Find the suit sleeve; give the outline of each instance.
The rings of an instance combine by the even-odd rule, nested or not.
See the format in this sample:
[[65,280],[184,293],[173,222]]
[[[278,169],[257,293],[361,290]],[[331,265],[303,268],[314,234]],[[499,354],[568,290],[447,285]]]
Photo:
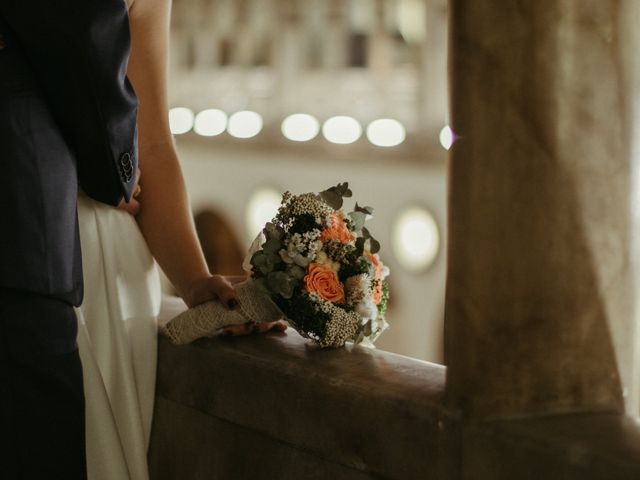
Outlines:
[[0,13],[20,41],[52,112],[70,146],[76,154],[79,184],[90,197],[105,203],[117,206],[123,196],[128,202],[131,198],[138,163],[136,118],[137,114],[137,97],[126,75],[130,46],[130,35],[127,9],[124,0],[1,0]]

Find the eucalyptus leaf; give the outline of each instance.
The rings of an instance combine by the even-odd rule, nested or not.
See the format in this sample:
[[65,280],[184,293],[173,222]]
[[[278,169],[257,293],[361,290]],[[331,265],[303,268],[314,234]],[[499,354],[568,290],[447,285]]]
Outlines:
[[366,239],[365,237],[358,237],[355,242],[356,252],[357,255],[360,256],[363,254],[365,245]]
[[301,280],[305,278],[306,273],[304,269],[297,265],[290,265],[287,269],[287,273],[293,278],[297,280]]
[[266,255],[261,251],[255,252],[250,261],[250,263],[255,267],[259,267],[259,266],[264,264],[264,257],[266,257]]
[[351,227],[352,231],[357,232],[363,228],[366,220],[366,214],[360,211],[349,212],[348,216],[351,220]]
[[255,279],[254,282],[259,291],[260,291],[266,294],[271,295],[273,292],[268,288],[267,279],[263,277],[261,278]]
[[331,191],[325,191],[320,193],[321,198],[333,209],[338,210],[342,207],[343,203],[343,198],[335,192]]
[[371,253],[375,254],[379,252],[381,248],[381,246],[379,242],[374,238],[370,236],[369,240],[370,244],[370,249]]
[[260,272],[264,275],[266,275],[273,271],[273,270],[278,263],[281,263],[281,260],[279,256],[274,254],[266,254],[262,252],[258,252],[252,257],[251,264],[258,268]]
[[374,210],[372,207],[368,206],[363,207],[359,206],[357,202],[356,203],[355,210],[356,212],[360,212],[369,215],[373,215]]
[[265,242],[262,247],[264,252],[267,254],[273,254],[277,252],[282,248],[282,244],[280,240],[277,238],[271,238]]
[[280,295],[284,298],[291,298],[295,287],[294,280],[288,275],[284,272],[271,272],[267,277],[267,282],[269,289],[275,293]]
[[274,223],[270,222],[268,222],[263,230],[264,233],[268,240],[269,239],[275,239],[280,240],[282,237],[282,232]]
[[343,202],[343,198],[349,198],[352,196],[352,192],[348,186],[348,182],[344,182],[339,184],[324,191],[319,194],[322,199],[330,206],[336,210],[342,209]]

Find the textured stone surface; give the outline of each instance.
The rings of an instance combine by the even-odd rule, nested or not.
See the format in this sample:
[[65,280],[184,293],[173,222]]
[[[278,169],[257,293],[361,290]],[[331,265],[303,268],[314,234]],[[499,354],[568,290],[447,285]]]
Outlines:
[[[299,478],[294,474],[320,460],[332,462],[334,471],[357,471],[367,475],[401,479],[449,478],[442,473],[456,469],[458,449],[454,443],[459,438],[457,422],[443,409],[445,367],[384,352],[358,348],[351,350],[320,350],[293,332],[235,339],[206,339],[187,346],[174,346],[162,337],[159,346],[157,397],[150,460],[155,471],[187,469],[203,449],[253,462],[252,451],[272,439],[280,453],[288,445],[307,454],[292,457],[291,464],[283,463],[277,455],[267,460],[266,469],[281,467],[281,478]],[[225,443],[223,434],[205,432],[204,424],[216,429],[221,421],[234,425],[252,440],[245,451],[234,453],[238,443]],[[170,460],[171,444],[180,449],[180,440],[191,431],[207,445],[193,451],[193,439]]]
[[162,434],[154,429],[152,440],[154,445],[150,458],[150,477],[155,480],[196,480],[200,479],[259,480],[286,480],[293,479],[316,480],[361,480],[379,478],[356,469],[347,467],[318,456],[259,432],[203,413],[159,397],[156,407],[156,415],[171,421],[171,436]]
[[451,412],[443,406],[444,368],[378,351],[317,350],[293,333],[233,339],[212,339],[178,347],[160,338],[158,388],[149,457],[152,480],[331,479],[335,480],[394,479],[495,480],[595,480],[640,478],[640,429],[635,421],[619,414],[574,414],[479,422],[471,421]]
[[581,410],[621,411],[623,402],[618,366],[628,388],[634,381],[636,338],[634,292],[632,197],[632,139],[636,122],[630,112],[635,91],[627,60],[637,49],[630,49],[619,23],[638,18],[640,3],[608,0],[477,1],[452,0],[451,25],[452,120],[458,140],[453,147],[450,172],[449,259],[445,330],[445,363],[449,366],[450,401],[473,418]]

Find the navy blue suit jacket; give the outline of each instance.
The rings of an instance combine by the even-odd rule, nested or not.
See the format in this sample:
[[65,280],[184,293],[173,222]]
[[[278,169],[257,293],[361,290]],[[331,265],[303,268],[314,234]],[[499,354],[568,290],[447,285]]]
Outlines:
[[78,185],[92,198],[113,205],[131,197],[137,164],[136,96],[125,74],[131,45],[125,0],[0,0],[0,289],[19,290],[56,298],[77,306],[82,301],[82,271],[76,207]]

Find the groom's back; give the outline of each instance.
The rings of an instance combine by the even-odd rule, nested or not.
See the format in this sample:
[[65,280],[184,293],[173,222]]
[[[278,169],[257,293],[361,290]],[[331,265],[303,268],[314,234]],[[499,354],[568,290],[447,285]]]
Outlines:
[[81,301],[81,272],[76,207],[78,185],[92,198],[113,205],[132,196],[137,164],[137,98],[125,74],[130,48],[130,37],[126,4],[121,0],[70,0],[63,2],[39,1],[35,3],[16,1],[0,2],[0,34],[3,38],[0,55],[0,170],[5,181],[0,191],[0,206],[4,208],[0,241],[0,288],[19,289],[52,296],[76,304]]
[[0,287],[29,291],[59,298],[75,304],[79,303],[82,294],[81,257],[76,221],[77,178],[75,159],[51,113],[32,70],[16,37],[0,17],[0,20],[0,120],[0,171],[4,180],[0,189],[0,206],[2,210],[2,232],[0,236]]

